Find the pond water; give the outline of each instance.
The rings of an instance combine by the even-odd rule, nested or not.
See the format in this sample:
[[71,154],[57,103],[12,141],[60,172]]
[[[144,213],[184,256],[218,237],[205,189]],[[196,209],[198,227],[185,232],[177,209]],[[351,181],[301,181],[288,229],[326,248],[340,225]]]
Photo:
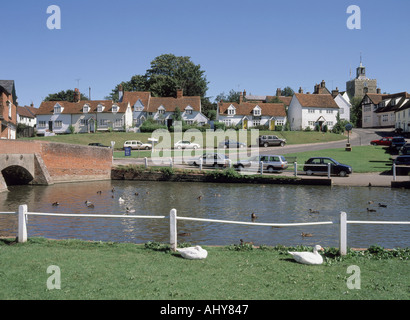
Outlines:
[[[346,211],[349,220],[374,220],[409,221],[410,206],[408,190],[384,188],[268,185],[128,181],[99,181],[47,186],[9,186],[10,192],[0,193],[0,211],[17,211],[20,204],[27,204],[29,212],[117,214],[122,217],[128,207],[135,210],[135,215],[169,215],[170,209],[175,208],[180,216],[251,222],[251,212],[257,215],[255,222],[280,223],[330,221],[338,221],[340,211]],[[169,219],[119,219],[105,218],[28,216],[28,236],[61,239],[73,238],[87,240],[144,243],[148,241],[169,242]],[[338,225],[331,225],[276,228],[265,226],[251,226],[179,220],[178,225],[178,233],[187,233],[191,235],[179,236],[177,241],[206,245],[220,245],[239,244],[241,239],[246,242],[252,242],[256,245],[283,245],[288,246],[320,244],[324,246],[338,247]],[[410,247],[410,225],[348,225],[348,246],[364,248],[377,244],[387,248]],[[15,236],[17,228],[17,215],[0,215],[0,236]],[[86,199],[94,204],[94,208],[86,207]],[[311,233],[312,237],[301,237],[302,233]],[[386,208],[378,207],[379,202],[385,204]],[[367,208],[375,209],[377,212],[368,212]],[[309,213],[310,208],[320,213]],[[59,202],[59,206],[52,206],[53,202]],[[120,197],[124,199],[124,203],[119,202]]]

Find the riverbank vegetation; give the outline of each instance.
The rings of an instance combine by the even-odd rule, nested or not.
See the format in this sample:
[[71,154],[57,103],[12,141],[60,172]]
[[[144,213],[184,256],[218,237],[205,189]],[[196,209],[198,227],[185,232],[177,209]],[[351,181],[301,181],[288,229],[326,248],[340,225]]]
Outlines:
[[[403,299],[407,301],[409,284],[408,272],[410,249],[400,249],[388,251],[376,246],[360,252],[350,250],[346,257],[338,257],[336,248],[325,248],[324,264],[319,266],[311,266],[295,263],[286,251],[290,250],[305,251],[311,249],[303,247],[293,248],[261,246],[257,248],[250,245],[242,246],[238,244],[222,247],[213,247],[203,246],[208,252],[208,257],[204,260],[185,260],[177,253],[170,252],[168,245],[151,242],[140,244],[70,240],[48,240],[41,238],[30,238],[27,243],[20,244],[11,239],[0,239],[0,277],[2,285],[0,291],[0,299],[77,300],[119,299],[186,300],[219,300],[321,299],[325,300],[342,299]],[[48,266],[57,266],[60,271],[60,289],[47,289],[47,280],[56,274],[47,273]],[[347,285],[352,274],[347,271],[352,264],[360,269],[360,289],[350,289]]]

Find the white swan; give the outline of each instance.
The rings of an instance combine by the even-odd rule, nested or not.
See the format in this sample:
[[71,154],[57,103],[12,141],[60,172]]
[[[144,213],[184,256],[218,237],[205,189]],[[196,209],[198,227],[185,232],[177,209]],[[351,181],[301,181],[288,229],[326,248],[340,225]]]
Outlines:
[[183,258],[190,259],[205,259],[207,256],[207,251],[199,246],[194,246],[196,247],[180,248],[175,249],[181,254]]
[[289,252],[287,253],[291,254],[296,261],[303,264],[315,265],[322,264],[323,262],[323,257],[318,253],[318,249],[319,250],[323,251],[324,250],[320,245],[316,245],[313,250],[313,252]]
[[134,209],[131,209],[127,207],[126,208],[126,212],[129,213],[133,213],[137,210]]

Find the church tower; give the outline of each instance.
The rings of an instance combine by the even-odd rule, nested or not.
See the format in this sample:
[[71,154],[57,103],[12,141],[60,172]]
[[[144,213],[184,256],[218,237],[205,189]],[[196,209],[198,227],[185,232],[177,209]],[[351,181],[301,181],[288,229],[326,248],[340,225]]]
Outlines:
[[346,91],[350,98],[357,97],[361,98],[367,93],[377,93],[377,79],[371,79],[367,78],[366,73],[366,69],[363,65],[361,60],[360,65],[356,69],[356,78],[346,82]]

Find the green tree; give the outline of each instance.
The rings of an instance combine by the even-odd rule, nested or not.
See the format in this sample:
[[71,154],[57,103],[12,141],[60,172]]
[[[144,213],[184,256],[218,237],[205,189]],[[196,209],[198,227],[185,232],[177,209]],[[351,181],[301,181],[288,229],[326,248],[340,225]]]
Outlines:
[[288,86],[284,88],[283,88],[281,92],[282,96],[293,96],[294,94],[295,93],[293,89]]
[[215,101],[217,103],[221,101],[226,102],[234,102],[239,103],[240,96],[240,92],[238,92],[233,89],[232,88],[227,96],[224,92],[223,92],[216,96]]
[[[43,100],[46,101],[62,101],[75,102],[75,91],[70,89],[69,89],[65,91],[64,90],[57,93],[50,94]],[[80,100],[88,100],[88,98],[82,94],[80,94]]]
[[[121,83],[125,91],[150,91],[153,96],[164,97],[176,97],[177,89],[182,89],[185,96],[197,96],[204,97],[208,88],[208,82],[205,75],[205,71],[201,70],[201,66],[195,64],[191,61],[190,57],[176,56],[172,54],[164,54],[157,57],[151,62],[151,66],[144,75],[136,75],[132,77],[130,81]],[[107,98],[117,101],[119,84],[118,84]]]
[[362,109],[361,104],[362,98],[358,97],[353,97],[350,101],[351,105],[352,105],[350,114],[350,118],[351,122],[355,127],[360,128],[362,127]]

